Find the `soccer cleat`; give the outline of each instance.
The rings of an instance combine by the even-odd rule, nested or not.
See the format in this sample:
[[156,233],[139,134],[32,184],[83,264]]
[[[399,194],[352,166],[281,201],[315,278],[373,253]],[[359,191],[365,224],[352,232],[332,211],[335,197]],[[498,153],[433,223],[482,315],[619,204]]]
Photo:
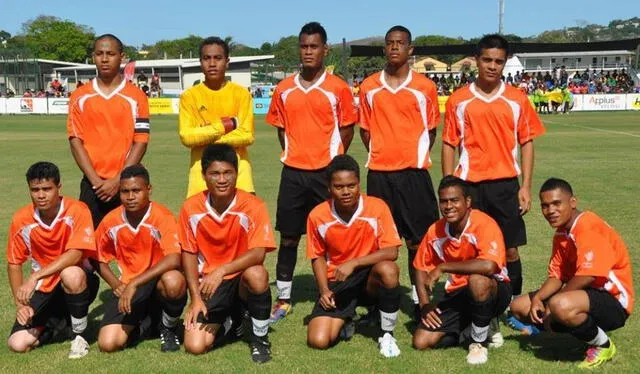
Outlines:
[[253,336],[253,337],[250,343],[251,355],[253,361],[257,363],[265,363],[271,360],[271,356],[270,343],[267,336],[261,337]]
[[506,318],[505,323],[506,325],[515,330],[520,331],[524,335],[528,335],[533,336],[541,333],[540,329],[538,329],[535,325],[523,323],[514,316],[512,314]]
[[483,364],[488,361],[488,351],[486,347],[479,343],[471,343],[469,346],[468,354],[466,358],[468,363],[474,365]]
[[610,346],[608,348],[602,347],[591,347],[587,350],[585,359],[578,365],[579,368],[584,369],[589,369],[598,367],[607,361],[610,361],[615,355],[617,351],[616,347],[611,339],[609,339]]
[[378,338],[379,350],[382,355],[387,358],[395,357],[399,356],[401,352],[397,344],[396,340],[390,333],[386,332],[382,337]]
[[500,330],[499,322],[497,317],[491,320],[489,327],[489,333],[488,331],[489,339],[488,347],[492,348],[499,348],[503,346],[504,342],[504,338]]
[[277,300],[279,301],[274,305],[269,321],[271,323],[275,323],[285,318],[288,314],[292,313],[292,306],[290,302],[281,300]]
[[87,355],[89,350],[89,345],[87,341],[81,336],[77,335],[71,343],[71,348],[68,357],[70,359],[78,359],[83,357]]
[[180,350],[180,342],[177,334],[176,333],[175,328],[169,328],[160,323],[159,327],[161,347],[161,352],[172,352]]
[[339,339],[347,341],[351,339],[355,332],[355,323],[352,318],[350,318],[346,320],[340,331],[339,335]]

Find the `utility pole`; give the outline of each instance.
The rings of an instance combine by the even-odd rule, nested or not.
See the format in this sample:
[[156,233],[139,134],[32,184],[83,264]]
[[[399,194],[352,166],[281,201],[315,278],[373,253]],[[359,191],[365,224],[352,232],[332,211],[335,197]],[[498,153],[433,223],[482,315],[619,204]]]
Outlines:
[[499,0],[499,24],[498,33],[502,35],[503,33],[504,35],[504,9],[505,3],[504,5],[504,0]]
[[347,61],[348,53],[349,53],[347,49],[346,39],[344,37],[342,40],[342,57],[343,73],[343,77],[345,81],[349,81],[349,75]]

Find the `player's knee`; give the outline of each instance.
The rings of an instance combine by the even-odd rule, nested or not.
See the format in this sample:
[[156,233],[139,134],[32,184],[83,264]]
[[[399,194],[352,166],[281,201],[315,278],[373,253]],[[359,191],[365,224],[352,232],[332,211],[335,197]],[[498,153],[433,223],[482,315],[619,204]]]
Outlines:
[[184,344],[185,350],[186,352],[191,354],[198,355],[206,353],[208,349],[207,345],[202,341],[196,341],[192,339],[185,339]]
[[81,268],[77,266],[69,266],[61,271],[60,276],[62,285],[65,291],[65,292],[74,294],[82,292],[87,286],[87,282],[86,275],[85,271]]
[[307,343],[310,348],[322,350],[329,348],[331,344],[331,340],[329,335],[324,333],[312,332],[308,332]]
[[522,321],[523,319],[527,319],[530,307],[529,295],[524,295],[520,296],[513,300],[510,305],[510,310],[511,314],[515,316],[518,320]]
[[256,265],[251,267],[250,267],[243,272],[243,279],[249,291],[254,294],[259,294],[264,292],[268,289],[269,285],[269,277],[267,271],[263,265]]
[[506,251],[506,258],[507,262],[514,262],[519,260],[520,259],[518,249],[517,247],[512,247],[514,248],[508,248]]
[[35,342],[30,339],[25,338],[24,334],[14,333],[9,338],[7,342],[8,347],[12,352],[19,353],[25,353],[32,349]]
[[569,297],[567,297],[561,294],[562,295],[556,295],[551,298],[548,303],[550,313],[554,320],[559,322],[563,322],[567,321],[572,318],[573,312],[573,306]]
[[492,279],[486,276],[477,274],[471,274],[468,279],[469,293],[473,300],[478,301],[484,301],[488,299],[492,286]]
[[111,353],[119,351],[125,346],[118,341],[119,340],[112,337],[103,336],[101,333],[98,339],[98,346],[100,351],[106,353]]
[[395,262],[389,261],[384,261],[379,263],[375,267],[377,273],[381,282],[385,288],[392,288],[398,286],[399,282],[399,268]]
[[176,270],[172,270],[163,274],[160,279],[160,288],[162,296],[167,299],[172,300],[176,300],[181,298],[185,295],[186,291],[186,281],[182,273]]
[[300,236],[284,236],[282,237],[281,238],[281,245],[287,247],[295,247],[299,246]]
[[432,335],[434,334],[429,334],[425,332],[420,332],[424,330],[419,330],[413,335],[412,344],[415,350],[424,350],[433,348],[439,341]]

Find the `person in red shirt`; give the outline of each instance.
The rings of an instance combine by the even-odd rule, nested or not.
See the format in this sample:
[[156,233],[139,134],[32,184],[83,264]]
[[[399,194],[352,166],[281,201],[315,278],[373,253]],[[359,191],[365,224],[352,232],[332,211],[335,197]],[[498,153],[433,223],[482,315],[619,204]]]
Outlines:
[[276,322],[284,318],[292,311],[291,299],[292,281],[297,258],[297,246],[306,229],[305,223],[309,213],[314,207],[329,197],[325,169],[333,157],[346,152],[353,137],[353,127],[358,118],[353,96],[347,83],[325,70],[324,59],[329,51],[326,30],[316,21],[303,26],[299,34],[299,49],[302,71],[279,82],[273,95],[266,122],[276,127],[282,150],[281,160],[283,164],[277,202],[276,229],[281,235],[281,239],[276,267],[276,284],[278,292],[278,301],[272,309],[271,322]]
[[[124,169],[120,176],[120,199],[123,205],[107,214],[96,231],[97,253],[100,274],[113,290],[113,297],[104,304],[105,311],[98,338],[98,346],[102,352],[114,352],[123,348],[131,338],[134,331],[138,332],[143,320],[147,317],[157,325],[161,340],[161,351],[166,352],[179,350],[180,346],[176,329],[177,322],[187,301],[185,279],[181,272],[181,249],[178,237],[176,220],[171,211],[159,203],[150,201],[151,185],[148,171],[142,165],[133,165]],[[120,278],[116,277],[108,264],[115,259],[120,271]]]
[[191,301],[184,318],[185,328],[184,344],[187,352],[201,355],[213,346],[218,331],[233,309],[239,305],[248,310],[253,333],[250,337],[251,355],[254,362],[262,363],[271,360],[271,351],[268,337],[271,296],[268,273],[263,265],[266,253],[275,249],[275,242],[265,203],[256,196],[235,187],[238,173],[238,158],[233,148],[223,144],[206,146],[201,159],[202,173],[207,185],[207,190],[187,198],[181,210],[179,220],[179,236],[182,248],[182,261]]
[[619,234],[595,213],[589,211],[583,212],[577,209],[577,200],[569,183],[563,179],[550,178],[541,186],[540,195],[542,213],[550,225],[556,229],[553,239],[553,247],[548,269],[548,278],[539,289],[514,300],[511,305],[511,312],[521,321],[536,324],[535,328],[569,333],[590,345],[583,362],[578,365],[582,368],[594,368],[612,359],[618,349],[605,332],[622,328],[633,309],[634,297],[631,262],[628,250]]
[[[488,352],[485,346],[490,336],[490,321],[504,312],[511,301],[511,289],[506,267],[506,256],[503,237],[500,228],[490,216],[477,209],[472,209],[472,201],[471,190],[468,183],[454,176],[447,176],[442,179],[438,189],[440,210],[443,217],[430,227],[418,250],[415,260],[417,287],[421,310],[421,321],[413,337],[413,346],[418,350],[450,346],[458,343],[464,330],[470,328],[470,341],[467,362],[471,364],[482,364],[488,361]],[[444,298],[436,304],[430,302],[434,287],[442,273],[448,273]]]
[[[84,203],[60,195],[60,174],[57,166],[49,162],[37,162],[28,169],[26,176],[32,203],[18,210],[12,218],[7,248],[7,257],[9,282],[16,307],[16,319],[8,340],[9,349],[14,352],[26,352],[49,341],[55,333],[63,330],[62,325],[70,318],[73,337],[69,358],[76,359],[85,356],[88,352],[89,345],[82,335],[87,327],[89,306],[97,293],[99,284],[97,277],[88,275],[82,264],[84,258],[95,252],[95,241],[91,214]],[[28,260],[31,264],[31,274],[24,280],[22,267]]]
[[313,309],[308,327],[307,341],[311,348],[326,349],[336,342],[340,336],[348,340],[354,329],[352,318],[359,300],[367,300],[366,304],[376,304],[380,313],[380,336],[378,340],[381,354],[386,357],[394,357],[400,354],[393,332],[395,327],[400,303],[399,270],[395,262],[401,241],[388,206],[380,199],[360,194],[360,172],[358,164],[350,155],[339,155],[332,160],[327,169],[329,183],[330,199],[320,204],[312,210],[307,221],[307,256],[312,262],[312,266],[320,295]]

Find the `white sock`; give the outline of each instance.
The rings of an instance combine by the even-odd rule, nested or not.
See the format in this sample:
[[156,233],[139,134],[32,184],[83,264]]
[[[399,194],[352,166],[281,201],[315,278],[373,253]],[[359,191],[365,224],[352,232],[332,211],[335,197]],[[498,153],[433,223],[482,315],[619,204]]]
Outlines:
[[71,320],[72,330],[74,334],[80,334],[84,332],[87,327],[88,321],[88,317],[86,316],[80,318],[76,318],[72,316],[71,315]]
[[414,303],[415,304],[419,304],[419,298],[418,300],[417,290],[415,285],[412,285],[412,287],[411,296]]
[[382,312],[384,311],[380,310],[380,324],[382,331],[388,332],[392,332],[395,328],[397,323],[398,311],[390,313]]
[[285,299],[287,300],[291,298],[292,282],[293,281],[281,281],[277,280],[276,282],[276,286],[278,293],[278,297],[281,299]]
[[487,340],[489,328],[489,325],[483,327],[479,327],[472,323],[471,333],[471,337],[474,342],[483,343]]
[[252,326],[254,335],[258,337],[262,337],[267,335],[269,327],[269,321],[268,319],[264,320],[258,320],[252,317],[251,319],[252,321]]
[[162,314],[162,322],[165,327],[170,328],[174,328],[179,318],[180,317],[175,317],[169,316],[163,309]]
[[598,326],[598,331],[596,336],[595,337],[595,338],[588,342],[586,342],[590,345],[597,346],[601,346],[607,343],[609,339],[606,333],[599,327]]

